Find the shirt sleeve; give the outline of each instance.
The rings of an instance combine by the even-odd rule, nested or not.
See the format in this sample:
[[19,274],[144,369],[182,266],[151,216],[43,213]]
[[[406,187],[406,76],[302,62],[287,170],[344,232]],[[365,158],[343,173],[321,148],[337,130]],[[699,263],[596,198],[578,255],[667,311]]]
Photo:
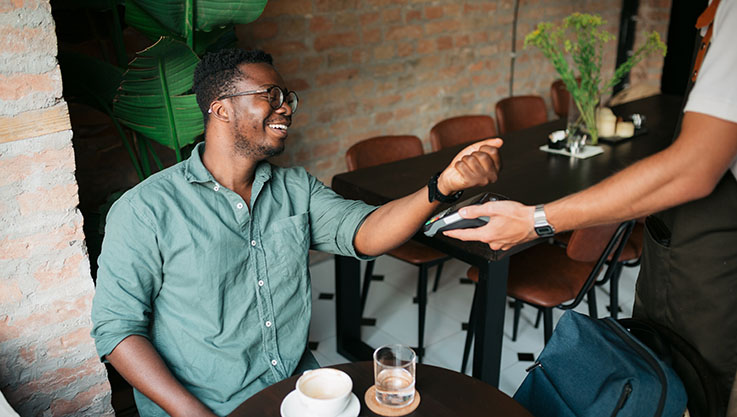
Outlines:
[[713,28],[712,40],[684,110],[706,114],[732,122],[737,123],[737,78],[733,70],[737,65],[737,49],[734,44],[737,37],[737,1],[722,1],[718,6]]
[[131,335],[149,336],[148,331],[153,299],[160,289],[162,282],[162,262],[153,223],[145,219],[141,210],[136,210],[124,196],[114,204],[108,214],[101,254],[98,261],[98,270],[95,295],[93,300],[92,313],[93,326],[91,334],[95,341],[97,352],[101,359],[111,352],[122,340]]
[[336,254],[355,257],[364,260],[373,259],[373,257],[362,255],[356,252],[354,244],[354,238],[359,228],[367,216],[378,207],[355,200],[348,200],[339,195],[314,177],[308,174],[310,183],[310,207],[311,247],[316,250]]

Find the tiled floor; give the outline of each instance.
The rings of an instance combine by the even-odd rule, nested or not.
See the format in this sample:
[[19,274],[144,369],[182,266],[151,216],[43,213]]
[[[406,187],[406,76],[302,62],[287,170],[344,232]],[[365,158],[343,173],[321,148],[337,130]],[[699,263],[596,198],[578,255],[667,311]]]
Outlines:
[[[417,344],[417,306],[411,302],[416,292],[417,267],[384,255],[377,260],[374,273],[385,277],[383,281],[372,281],[363,317],[376,318],[376,325],[362,327],[362,339],[374,348],[389,343],[400,343],[412,346]],[[468,266],[456,259],[445,263],[437,293],[429,293],[426,317],[425,344],[426,353],[424,363],[460,371],[461,362],[466,333],[460,325],[468,319],[474,288],[474,284],[461,283],[460,278],[464,277]],[[334,292],[334,264],[332,257],[311,266],[313,289],[313,314],[310,332],[310,341],[318,343],[313,352],[321,366],[347,362],[336,350]],[[543,346],[543,335],[542,322],[539,328],[533,328],[537,310],[527,305],[522,311],[517,342],[511,341],[513,309],[507,307],[502,356],[502,366],[500,389],[511,396],[525,377],[525,370],[532,362],[520,359],[519,353],[530,353],[536,358]],[[624,268],[620,282],[620,317],[631,317],[636,276],[639,268]],[[598,317],[608,316],[608,284],[597,288]],[[588,314],[588,305],[584,301],[575,310]],[[554,322],[562,315],[562,310],[555,309]],[[435,272],[434,267],[429,274],[430,280],[434,280]]]

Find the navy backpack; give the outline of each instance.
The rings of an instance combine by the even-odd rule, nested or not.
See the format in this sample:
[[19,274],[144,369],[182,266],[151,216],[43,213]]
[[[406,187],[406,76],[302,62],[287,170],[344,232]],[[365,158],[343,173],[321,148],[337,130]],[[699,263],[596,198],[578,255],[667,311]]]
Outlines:
[[523,405],[536,417],[589,416],[667,416],[682,416],[686,409],[687,395],[683,384],[675,371],[616,321],[611,318],[595,319],[568,309],[560,319],[552,336],[537,360],[528,370],[528,374],[513,398]]

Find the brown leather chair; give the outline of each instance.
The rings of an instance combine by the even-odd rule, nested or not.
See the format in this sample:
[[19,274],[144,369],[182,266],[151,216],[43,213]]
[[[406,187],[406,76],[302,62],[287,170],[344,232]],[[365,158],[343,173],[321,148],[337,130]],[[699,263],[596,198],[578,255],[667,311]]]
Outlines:
[[430,132],[430,139],[433,151],[437,151],[441,149],[465,143],[469,143],[488,138],[495,137],[497,133],[494,120],[491,116],[485,115],[464,115],[446,119],[439,122],[433,126]]
[[[643,248],[644,226],[645,217],[637,220],[617,262],[612,262],[612,255],[607,260],[608,268],[613,268],[612,272],[607,274],[600,280],[595,283],[600,286],[610,282],[609,294],[610,298],[609,311],[612,318],[617,318],[619,310],[618,292],[619,288],[619,281],[623,267],[634,267],[639,265]],[[570,240],[571,232],[567,232],[555,236],[555,243],[565,248]],[[539,312],[535,325],[537,329],[541,316],[541,312]]]
[[500,134],[523,129],[547,122],[547,111],[545,103],[542,97],[535,95],[526,95],[522,96],[513,96],[500,100],[496,105],[495,111]]
[[[596,280],[608,259],[620,259],[636,221],[633,220],[621,223],[576,230],[571,234],[568,244],[565,248],[555,244],[541,243],[512,256],[510,259],[507,294],[515,299],[513,341],[516,337],[520,309],[524,303],[534,306],[543,311],[545,344],[550,338],[553,331],[552,314],[553,308],[572,309],[578,306],[585,296],[588,300],[589,316],[597,318],[595,290]],[[479,291],[475,291],[469,321],[461,372],[465,372],[466,364],[469,356],[475,322],[475,305]],[[471,281],[478,282],[479,268],[471,267],[466,274]],[[608,268],[605,275],[610,275],[616,271],[612,268]]]
[[[351,146],[346,153],[346,161],[349,171],[422,155],[423,151],[421,140],[417,136],[405,135],[403,136],[380,136],[363,140]],[[391,256],[420,267],[417,289],[418,317],[418,346],[416,352],[421,362],[423,356],[425,317],[427,298],[427,277],[429,268],[437,264],[436,282],[442,271],[443,262],[449,259],[448,255],[411,240],[401,246],[386,253]],[[374,261],[368,261],[365,271],[361,296],[361,313],[363,313],[371,280],[373,276]]]
[[571,95],[562,79],[557,79],[551,84],[550,93],[553,110],[558,117],[563,119],[567,118]]

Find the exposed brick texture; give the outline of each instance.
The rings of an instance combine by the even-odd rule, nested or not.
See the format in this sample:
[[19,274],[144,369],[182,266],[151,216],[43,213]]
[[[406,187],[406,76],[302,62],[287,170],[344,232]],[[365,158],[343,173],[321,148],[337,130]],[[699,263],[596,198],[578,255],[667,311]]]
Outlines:
[[[4,138],[0,149],[0,389],[12,407],[22,416],[112,416],[110,387],[105,368],[97,357],[92,340],[89,335],[91,302],[94,290],[82,227],[82,216],[77,208],[79,201],[71,133],[66,122],[63,128],[44,130],[45,135],[27,128],[28,136]],[[0,7],[0,116],[15,119],[63,103],[61,96],[61,79],[56,60],[56,36],[48,0],[2,0]]]
[[[349,146],[361,139],[380,134],[413,134],[422,138],[429,152],[428,134],[433,124],[445,118],[463,114],[494,114],[494,103],[510,94],[510,54],[512,47],[513,0],[470,1],[438,0],[301,0],[297,1],[271,0],[260,18],[254,23],[238,27],[239,43],[243,48],[260,47],[274,55],[276,65],[291,88],[298,91],[301,101],[299,113],[295,116],[286,152],[275,162],[302,165],[328,184],[334,174],[346,171],[344,155]],[[536,50],[522,50],[524,38],[541,21],[560,22],[562,18],[575,11],[600,14],[608,23],[605,28],[616,36],[619,28],[619,3],[606,0],[552,0],[544,2],[520,0],[513,90],[514,94],[539,94],[548,102],[550,118],[555,117],[549,104],[549,86],[557,77],[552,65]],[[645,31],[657,30],[665,40],[671,0],[642,0],[636,30],[639,43]],[[663,58],[652,56],[633,69],[632,83],[644,83],[659,87]],[[607,44],[603,67],[605,79],[613,73],[616,53],[616,40]]]

